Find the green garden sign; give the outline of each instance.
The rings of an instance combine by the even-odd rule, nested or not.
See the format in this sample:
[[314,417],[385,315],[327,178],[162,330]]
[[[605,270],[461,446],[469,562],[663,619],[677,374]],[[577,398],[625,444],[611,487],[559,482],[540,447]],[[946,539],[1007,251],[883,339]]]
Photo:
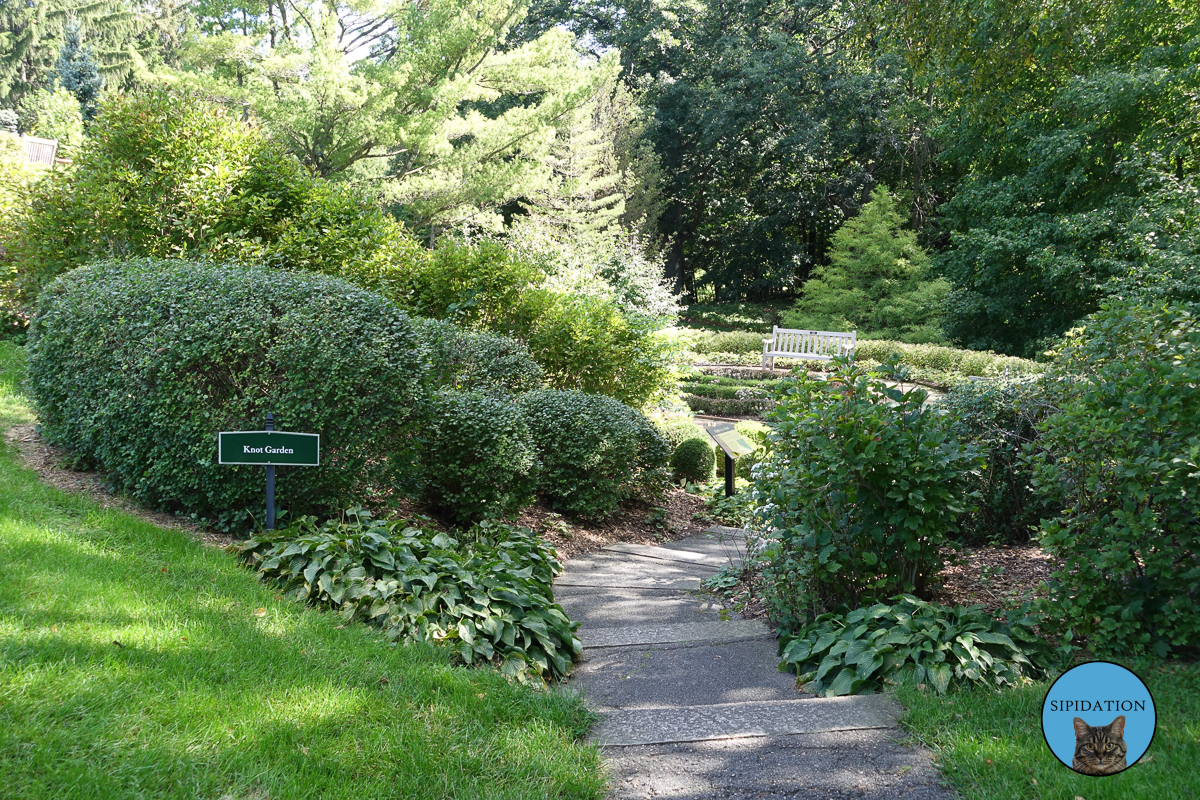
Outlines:
[[218,460],[220,464],[239,465],[262,465],[266,467],[266,529],[273,530],[275,526],[275,466],[319,466],[320,440],[319,434],[275,431],[273,413],[267,412],[265,430],[220,432],[218,436]]
[[717,423],[707,427],[706,431],[724,452],[725,464],[725,493],[726,497],[732,497],[735,492],[735,459],[739,456],[752,452],[757,448],[754,444],[746,440],[736,429],[735,425],[731,423]]

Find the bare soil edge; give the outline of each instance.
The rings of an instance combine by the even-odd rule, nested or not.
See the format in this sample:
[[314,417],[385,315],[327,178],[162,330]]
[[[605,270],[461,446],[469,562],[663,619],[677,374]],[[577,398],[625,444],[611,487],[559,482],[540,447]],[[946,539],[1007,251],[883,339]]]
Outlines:
[[166,513],[148,510],[135,502],[111,491],[106,485],[101,474],[95,471],[79,471],[61,466],[66,458],[62,449],[46,443],[40,436],[35,424],[21,424],[9,428],[4,434],[4,441],[15,448],[24,464],[35,471],[43,482],[60,490],[89,497],[103,508],[119,510],[163,528],[178,530],[207,545],[215,547],[227,547],[235,541],[232,536],[204,530],[195,524]]
[[[630,503],[613,515],[599,521],[579,521],[560,517],[539,504],[524,510],[516,522],[533,530],[553,546],[563,562],[575,556],[597,551],[610,544],[618,542],[652,544],[681,539],[702,532],[710,523],[703,499],[673,486],[667,490],[658,507],[662,509],[656,520],[650,517],[656,506],[640,502]],[[230,535],[205,530],[193,523],[167,513],[149,510],[130,499],[113,492],[99,472],[74,470],[64,466],[66,455],[62,449],[49,444],[41,438],[34,423],[10,427],[4,434],[5,441],[14,447],[25,465],[34,470],[43,482],[65,492],[87,496],[105,509],[115,509],[164,528],[178,530],[209,546],[223,548],[239,541]]]

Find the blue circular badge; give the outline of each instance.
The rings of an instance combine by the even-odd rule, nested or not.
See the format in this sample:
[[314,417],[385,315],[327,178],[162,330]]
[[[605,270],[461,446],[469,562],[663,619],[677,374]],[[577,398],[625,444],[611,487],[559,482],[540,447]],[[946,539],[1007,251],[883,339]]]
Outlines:
[[1042,729],[1047,744],[1056,757],[1066,766],[1082,774],[1101,777],[1116,774],[1137,762],[1148,749],[1156,730],[1156,711],[1150,692],[1140,678],[1128,669],[1110,662],[1099,661],[1081,664],[1067,671],[1054,682],[1044,701],[1042,711]]

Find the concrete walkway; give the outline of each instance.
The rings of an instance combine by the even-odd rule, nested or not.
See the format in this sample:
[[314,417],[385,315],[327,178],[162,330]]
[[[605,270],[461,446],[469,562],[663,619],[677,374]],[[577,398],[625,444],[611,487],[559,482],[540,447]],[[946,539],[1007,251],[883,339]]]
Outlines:
[[702,580],[743,554],[742,531],[714,526],[707,534],[660,546],[613,544],[600,553],[572,559],[554,586],[556,598],[573,618],[582,621],[583,658],[569,685],[585,692],[589,705],[603,717],[591,735],[604,749],[614,798],[847,798],[941,800],[951,797],[925,752],[907,747],[894,723],[899,710],[885,695],[818,699],[797,690],[793,675],[777,672],[776,639],[763,622],[739,619],[700,592]]

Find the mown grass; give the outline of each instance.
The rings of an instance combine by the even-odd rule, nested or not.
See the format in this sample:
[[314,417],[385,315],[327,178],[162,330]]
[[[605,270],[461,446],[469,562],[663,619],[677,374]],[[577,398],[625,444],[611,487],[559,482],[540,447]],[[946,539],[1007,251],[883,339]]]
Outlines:
[[[367,798],[601,798],[604,792],[597,749],[576,742],[591,720],[577,697],[511,685],[491,670],[452,667],[445,652],[429,646],[390,646],[376,632],[361,626],[341,626],[336,616],[282,600],[228,554],[198,543],[182,532],[167,530],[44,485],[4,447],[0,460],[0,793],[5,798]],[[0,342],[0,429],[32,418],[19,389],[21,350]]]
[[1158,723],[1156,735],[1141,761],[1118,775],[1103,777],[1081,776],[1060,763],[1045,744],[1040,723],[1042,705],[1052,680],[1004,691],[968,690],[941,697],[905,687],[897,691],[897,698],[908,710],[900,723],[935,752],[943,774],[966,800],[1023,800],[1027,798],[1084,798],[1088,800],[1177,800],[1200,797],[1200,665],[1164,665],[1160,662],[1125,663],[1146,682],[1155,702]]

